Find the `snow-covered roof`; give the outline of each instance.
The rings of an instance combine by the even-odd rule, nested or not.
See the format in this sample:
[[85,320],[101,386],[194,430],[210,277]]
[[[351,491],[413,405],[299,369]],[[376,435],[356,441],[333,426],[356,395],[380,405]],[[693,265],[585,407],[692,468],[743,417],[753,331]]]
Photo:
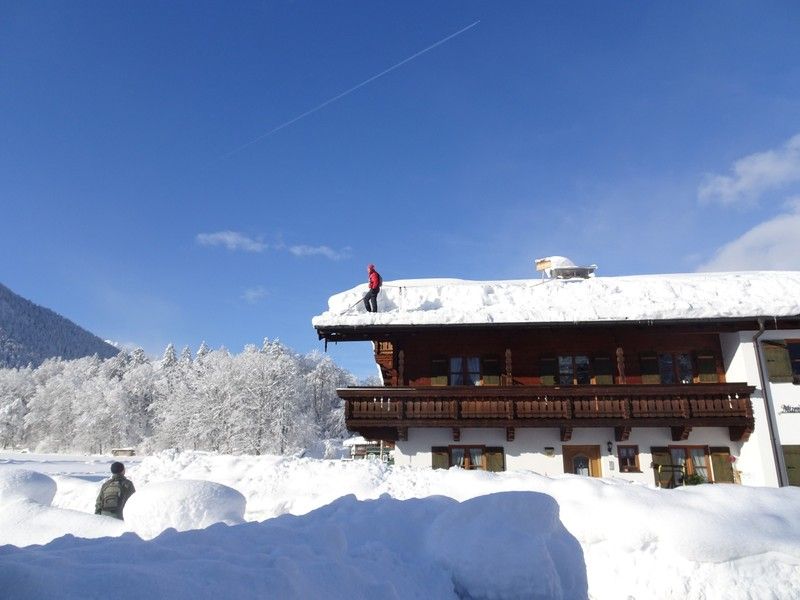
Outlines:
[[379,313],[367,313],[359,300],[368,289],[365,283],[329,298],[328,310],[312,319],[312,324],[317,328],[368,326],[451,325],[506,323],[554,323],[730,319],[760,317],[791,317],[800,315],[800,271],[754,271],[748,272],[705,273],[610,277],[593,277],[586,279],[539,279],[496,281],[472,281],[456,279],[425,279],[385,281],[378,299]]

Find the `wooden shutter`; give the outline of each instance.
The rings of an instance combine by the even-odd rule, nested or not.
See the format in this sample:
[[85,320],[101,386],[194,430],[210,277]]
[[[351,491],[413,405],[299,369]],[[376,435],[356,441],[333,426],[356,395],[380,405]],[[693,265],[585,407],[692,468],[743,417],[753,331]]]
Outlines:
[[644,354],[640,356],[640,364],[641,380],[643,384],[660,384],[661,380],[657,355],[655,354]]
[[697,354],[697,383],[718,383],[719,380],[716,368],[716,357],[712,354]]
[[491,386],[500,386],[500,362],[498,358],[494,357],[487,357],[482,360],[482,377],[481,379],[482,385]]
[[669,468],[664,469],[659,472],[658,466],[672,467],[672,461],[671,454],[668,448],[664,447],[651,447],[652,461],[654,472],[655,482],[658,487],[673,487],[673,471]]
[[713,474],[713,480],[720,483],[735,483],[733,468],[730,458],[730,449],[727,447],[711,447],[710,450]]
[[607,357],[596,357],[593,362],[594,372],[594,383],[597,385],[613,385],[613,368],[611,359]]
[[504,451],[503,447],[488,447],[485,449],[486,469],[488,471],[499,472],[505,470]]
[[434,358],[431,363],[431,386],[448,386],[448,362],[446,358]]
[[556,380],[557,362],[555,358],[542,358],[540,361],[540,385],[547,385],[551,386],[556,384]]
[[788,351],[784,341],[770,341],[762,343],[762,348],[764,352],[769,381],[775,383],[793,382],[791,364]]
[[450,467],[449,460],[449,453],[447,447],[432,447],[432,469],[447,469]]

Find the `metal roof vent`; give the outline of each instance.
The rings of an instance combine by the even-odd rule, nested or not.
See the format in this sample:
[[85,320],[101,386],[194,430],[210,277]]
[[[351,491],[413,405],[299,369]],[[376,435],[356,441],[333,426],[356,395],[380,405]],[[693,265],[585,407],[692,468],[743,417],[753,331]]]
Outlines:
[[578,266],[569,259],[562,256],[551,256],[535,260],[536,270],[542,272],[543,277],[554,279],[571,279],[576,278],[587,279],[594,276],[597,265],[582,266]]

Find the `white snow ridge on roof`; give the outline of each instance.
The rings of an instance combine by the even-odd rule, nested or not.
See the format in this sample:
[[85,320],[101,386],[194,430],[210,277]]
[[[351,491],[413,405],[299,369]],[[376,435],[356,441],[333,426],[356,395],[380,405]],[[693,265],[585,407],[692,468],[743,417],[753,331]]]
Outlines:
[[311,319],[315,327],[374,325],[442,325],[508,323],[552,323],[744,318],[753,317],[784,317],[800,315],[800,271],[764,271],[757,272],[702,273],[613,277],[594,277],[587,279],[541,279],[498,281],[471,281],[455,279],[427,279],[386,281],[378,297],[379,313],[367,313],[359,300],[367,291],[366,283],[333,296],[328,301],[328,311]]

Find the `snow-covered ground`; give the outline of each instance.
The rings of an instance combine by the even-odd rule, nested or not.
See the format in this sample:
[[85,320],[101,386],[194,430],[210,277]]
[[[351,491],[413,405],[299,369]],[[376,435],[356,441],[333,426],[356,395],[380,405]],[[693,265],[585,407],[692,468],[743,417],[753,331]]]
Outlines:
[[137,491],[126,506],[126,522],[92,515],[95,497],[112,459],[0,453],[0,598],[97,598],[111,594],[116,598],[513,598],[680,599],[800,598],[800,488],[767,489],[721,484],[662,490],[611,479],[599,480],[574,476],[546,477],[527,472],[498,473],[420,470],[391,467],[376,461],[348,461],[272,456],[234,456],[172,451],[125,461]]

